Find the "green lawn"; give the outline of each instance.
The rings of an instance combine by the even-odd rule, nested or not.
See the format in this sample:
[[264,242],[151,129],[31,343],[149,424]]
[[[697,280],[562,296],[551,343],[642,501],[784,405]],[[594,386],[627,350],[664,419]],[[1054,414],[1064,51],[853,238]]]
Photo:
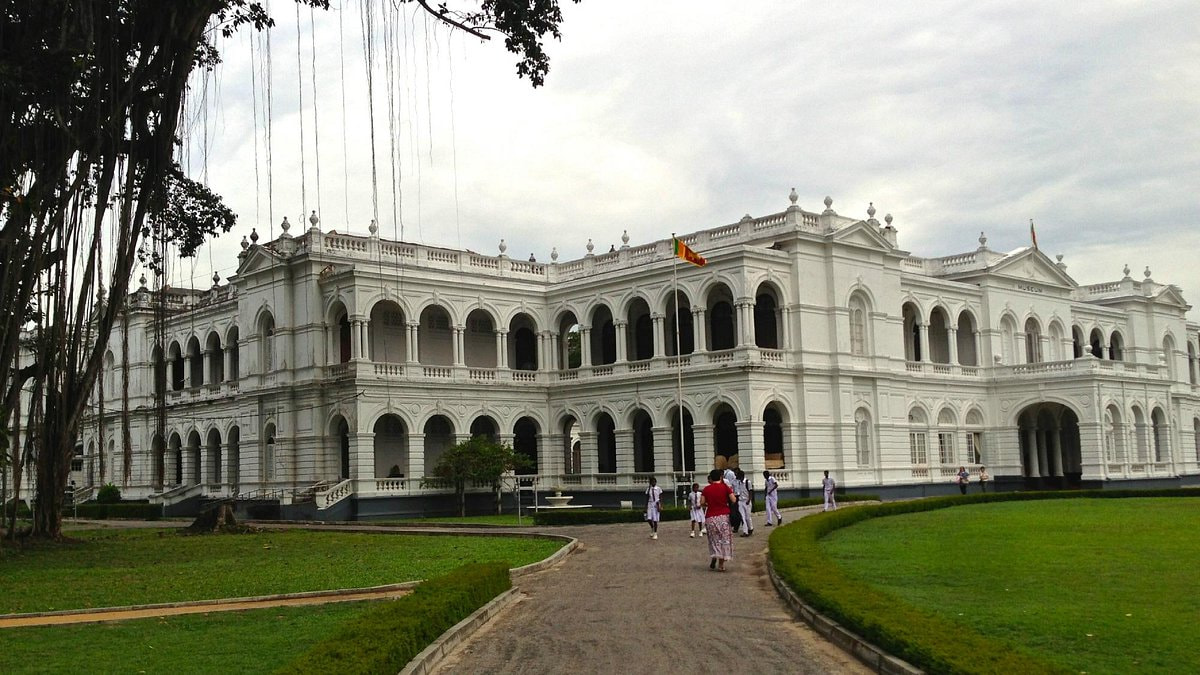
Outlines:
[[292,607],[145,619],[114,623],[5,629],[0,631],[0,672],[11,673],[79,672],[94,673],[212,673],[271,672],[289,662],[308,645],[336,631],[341,624],[363,612],[369,603],[356,602],[303,607]]
[[79,543],[23,550],[0,549],[0,572],[5,590],[0,596],[0,613],[30,612],[218,598],[370,586],[427,578],[469,562],[506,561],[514,567],[541,560],[562,546],[558,541],[528,538],[461,536],[433,536],[291,530],[242,535],[179,536],[170,530],[106,530],[70,533]]
[[1157,672],[1200,672],[1200,657],[1194,646],[1200,642],[1200,535],[1200,510],[1193,499],[1074,499],[973,505],[872,519],[834,532],[822,540],[823,549],[851,575],[873,587],[1005,643],[1023,646],[1046,660],[1077,672],[1100,673]]

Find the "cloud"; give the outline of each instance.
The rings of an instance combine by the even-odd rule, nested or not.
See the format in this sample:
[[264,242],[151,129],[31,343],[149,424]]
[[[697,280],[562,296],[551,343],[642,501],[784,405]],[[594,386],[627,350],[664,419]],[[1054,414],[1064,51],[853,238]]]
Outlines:
[[[347,7],[339,42],[337,12],[316,13],[317,91],[313,93],[307,16],[302,23],[301,57],[306,157],[302,166],[294,17],[282,15],[272,37],[272,219],[267,216],[264,124],[255,126],[250,84],[249,39],[239,35],[228,41],[220,85],[219,134],[210,139],[209,180],[242,217],[236,232],[211,246],[217,268],[234,265],[238,241],[253,226],[266,233],[286,214],[293,223],[317,205],[313,102],[319,115],[322,224],[326,228],[364,232],[377,207],[382,233],[414,240],[493,253],[503,237],[511,255],[546,257],[555,246],[565,259],[581,255],[588,237],[603,251],[627,230],[635,244],[784,209],[793,185],[810,211],[831,194],[840,214],[862,216],[869,202],[895,215],[902,246],[921,256],[972,250],[982,229],[996,250],[1027,244],[1029,219],[1035,219],[1043,249],[1062,253],[1081,284],[1113,280],[1127,261],[1136,271],[1151,265],[1156,280],[1200,293],[1200,270],[1186,263],[1200,209],[1193,188],[1200,180],[1200,49],[1200,6],[1189,2],[1097,2],[1082,6],[996,1],[887,6],[862,1],[823,6],[789,2],[731,3],[661,2],[644,6],[593,2],[564,6],[563,42],[550,44],[551,71],[545,87],[535,90],[514,75],[513,58],[500,47],[432,26],[410,7],[393,16],[391,39],[376,38],[374,93],[376,190],[372,190],[368,99],[358,4]],[[344,56],[346,118],[341,115]]]

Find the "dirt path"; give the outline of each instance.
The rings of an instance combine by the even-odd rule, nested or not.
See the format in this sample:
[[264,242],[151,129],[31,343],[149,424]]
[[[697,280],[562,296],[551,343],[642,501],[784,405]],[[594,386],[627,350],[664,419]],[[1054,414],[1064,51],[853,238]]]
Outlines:
[[0,629],[17,627],[89,623],[178,615],[196,614],[289,606],[300,606],[364,600],[374,600],[396,598],[409,594],[412,590],[402,589],[387,589],[334,595],[223,601],[205,604],[105,610],[84,613],[13,617],[0,619]]
[[[771,586],[764,567],[769,530],[759,517],[754,537],[737,539],[729,573],[710,572],[705,540],[689,538],[687,522],[662,523],[658,541],[649,540],[647,526],[617,525],[554,529],[580,539],[580,548],[556,566],[517,581],[524,597],[448,656],[436,672],[539,673],[582,672],[638,672],[869,673],[863,665],[790,616]],[[790,511],[793,518],[808,510]]]

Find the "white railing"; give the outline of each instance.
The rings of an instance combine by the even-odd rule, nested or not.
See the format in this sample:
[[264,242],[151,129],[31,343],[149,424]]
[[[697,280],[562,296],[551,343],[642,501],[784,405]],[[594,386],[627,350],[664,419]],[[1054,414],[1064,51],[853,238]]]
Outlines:
[[607,365],[603,366],[597,366],[592,368],[592,375],[597,377],[606,376],[611,376],[614,372],[614,367],[611,365]]
[[405,375],[405,368],[403,364],[389,363],[374,363],[374,372],[376,376],[398,377]]
[[428,378],[448,379],[452,377],[452,368],[448,367],[432,366],[423,366],[423,375]]
[[347,479],[340,482],[326,490],[319,490],[314,493],[314,501],[318,510],[326,510],[338,503],[349,497],[354,493],[352,480]]
[[497,379],[495,369],[489,369],[471,368],[468,372],[468,376],[471,380],[485,382],[493,382]]
[[512,371],[512,380],[516,382],[532,383],[537,381],[537,373],[534,371]]
[[189,485],[182,485],[166,490],[163,492],[149,497],[149,502],[153,504],[171,505],[178,503],[195,496],[201,496],[204,492],[204,485],[200,484],[193,484]]
[[930,471],[928,467],[920,466],[915,466],[911,468],[911,474],[913,478],[928,479],[930,476]]

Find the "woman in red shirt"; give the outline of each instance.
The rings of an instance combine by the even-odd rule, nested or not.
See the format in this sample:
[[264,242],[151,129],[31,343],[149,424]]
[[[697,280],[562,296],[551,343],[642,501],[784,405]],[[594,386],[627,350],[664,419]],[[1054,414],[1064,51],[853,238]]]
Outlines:
[[729,521],[730,505],[736,503],[734,492],[722,481],[722,471],[713,469],[708,476],[709,483],[701,492],[701,504],[705,511],[705,528],[707,532],[710,554],[710,569],[716,569],[725,572],[725,562],[732,559],[732,532]]

